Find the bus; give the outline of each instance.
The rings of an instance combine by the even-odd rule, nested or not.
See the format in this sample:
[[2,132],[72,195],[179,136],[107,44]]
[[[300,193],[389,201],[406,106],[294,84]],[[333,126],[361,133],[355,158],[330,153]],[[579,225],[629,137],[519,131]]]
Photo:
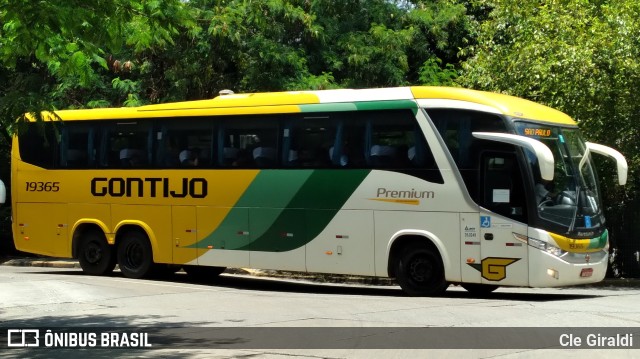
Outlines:
[[604,278],[608,262],[608,238],[598,180],[591,153],[604,155],[616,162],[618,184],[626,183],[627,165],[624,157],[614,149],[584,140],[575,121],[561,112],[520,98],[460,88],[434,87],[383,88],[236,94],[228,91],[213,99],[121,108],[66,110],[43,114],[44,121],[29,120],[13,139],[11,190],[14,239],[17,250],[48,256],[77,259],[86,275],[109,275],[117,264],[124,277],[139,278],[178,268],[197,278],[214,278],[229,267],[265,269],[394,278],[405,293],[416,296],[440,295],[453,283],[475,293],[488,293],[501,286],[549,287],[598,282]]

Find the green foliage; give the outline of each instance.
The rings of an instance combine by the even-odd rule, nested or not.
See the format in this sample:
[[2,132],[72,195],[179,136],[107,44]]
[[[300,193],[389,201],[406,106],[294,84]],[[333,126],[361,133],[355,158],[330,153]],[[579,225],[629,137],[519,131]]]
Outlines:
[[[423,53],[436,58],[441,54],[452,55],[445,61],[456,63],[455,52],[460,43],[447,37],[451,29],[457,29],[457,34],[465,33],[464,9],[447,1],[429,2],[429,7],[417,4],[379,0],[365,0],[357,2],[340,2],[325,0],[304,1],[300,0],[230,0],[226,1],[199,1],[189,3],[198,10],[199,24],[208,31],[197,37],[195,48],[198,54],[206,54],[207,56],[189,59],[188,65],[180,65],[179,69],[198,72],[201,77],[183,76],[204,89],[229,88],[243,92],[305,88],[305,83],[314,88],[396,86],[415,82],[424,60]],[[456,9],[439,16],[427,16],[443,10]],[[180,53],[189,55],[194,46],[190,49],[185,49]],[[211,97],[195,95],[186,98]],[[448,15],[456,18],[447,20]],[[425,37],[434,41],[424,41]],[[179,86],[188,86],[185,82]]]
[[335,89],[340,87],[335,83],[333,75],[324,72],[319,75],[315,75],[307,73],[301,74],[297,79],[292,79],[290,83],[285,84],[286,88],[290,90],[318,90]]
[[640,110],[640,104],[632,91],[640,85],[640,66],[637,59],[640,54],[640,4],[634,1],[611,1],[589,2],[553,1],[541,7],[535,0],[517,3],[499,2],[493,10],[491,19],[481,25],[482,33],[479,39],[479,45],[471,49],[474,55],[464,66],[465,74],[461,80],[464,85],[497,91],[503,91],[544,103],[564,111],[576,118],[590,138],[622,150],[630,161],[630,179],[637,179],[634,170],[640,162],[637,141],[639,127],[634,125],[632,121]]
[[[99,14],[104,13],[120,14],[118,2],[96,1],[89,6],[86,2],[77,0],[63,1],[16,1],[2,0],[1,4],[0,21],[3,25],[0,40],[0,60],[5,67],[14,68],[26,61],[41,64],[46,67],[50,75],[59,78],[71,78],[83,85],[89,85],[95,77],[92,67],[96,61],[95,55],[100,55],[103,51],[98,45],[118,46],[119,39],[117,35],[121,21],[105,22]],[[105,63],[97,61],[97,67]]]
[[[129,55],[138,51],[156,51],[173,44],[173,37],[179,32],[178,27],[194,25],[184,4],[181,0],[158,1],[133,0],[122,2],[98,0],[89,2],[76,0],[61,1],[51,0],[46,1],[0,0],[0,25],[0,78],[4,85],[0,90],[0,114],[3,136],[7,139],[15,121],[27,112],[33,113],[58,108],[69,108],[101,105],[140,104],[139,94],[122,94],[121,90],[108,85],[118,72],[108,60],[114,56]],[[127,68],[128,75],[132,77],[131,68]]]
[[523,97],[555,107],[569,114],[577,120],[589,140],[609,145],[621,151],[629,162],[629,184],[623,188],[617,186],[614,176],[615,171],[611,161],[599,159],[601,180],[607,206],[607,216],[610,228],[616,231],[624,226],[625,215],[639,205],[636,194],[640,186],[638,171],[640,164],[639,126],[635,123],[640,107],[635,90],[640,87],[640,10],[640,3],[631,0],[565,1],[558,0],[543,2],[528,0],[515,2],[503,1],[488,2],[493,8],[487,21],[478,23],[478,43],[463,50],[464,55],[473,55],[464,65],[464,75],[458,80],[465,86],[503,92]]
[[139,98],[138,94],[140,84],[137,82],[129,79],[125,79],[115,78],[112,82],[113,89],[123,97],[127,99],[123,103],[124,106],[130,107],[139,106],[143,104]]
[[422,84],[437,86],[451,86],[455,84],[458,73],[452,64],[447,64],[443,70],[441,67],[442,60],[435,58],[431,58],[426,61],[420,70],[420,75],[419,79]]
[[465,43],[469,26],[463,6],[451,0],[419,1],[364,0],[355,2],[338,2],[331,0],[241,0],[148,1],[134,0],[122,2],[102,1],[84,2],[79,0],[30,2],[15,0],[0,0],[3,10],[0,14],[0,21],[3,25],[0,40],[0,78],[10,85],[0,90],[0,115],[9,123],[25,112],[36,112],[43,109],[118,106],[214,97],[220,89],[228,88],[240,92],[298,89],[393,86],[422,82],[449,83],[458,64],[457,49]]

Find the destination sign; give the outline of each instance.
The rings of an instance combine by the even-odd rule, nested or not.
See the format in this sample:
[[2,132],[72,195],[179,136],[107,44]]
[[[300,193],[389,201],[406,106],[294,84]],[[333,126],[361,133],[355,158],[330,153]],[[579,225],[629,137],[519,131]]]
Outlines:
[[550,137],[552,133],[551,129],[539,128],[524,128],[524,136],[529,136]]

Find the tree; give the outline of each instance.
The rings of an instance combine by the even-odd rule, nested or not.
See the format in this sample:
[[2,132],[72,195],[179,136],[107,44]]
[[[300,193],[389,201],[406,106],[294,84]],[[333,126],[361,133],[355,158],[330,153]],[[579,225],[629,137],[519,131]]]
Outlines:
[[14,120],[25,114],[60,108],[123,106],[214,97],[219,90],[227,88],[242,92],[277,90],[391,86],[419,83],[438,84],[451,83],[458,73],[456,50],[467,42],[469,24],[463,6],[452,0],[426,1],[365,0],[354,2],[338,2],[327,0],[243,0],[141,1],[112,2],[101,0],[91,2],[46,0],[37,3],[17,0],[0,0],[3,10],[0,14],[0,78],[4,85],[0,92],[1,133],[6,147]]
[[637,60],[640,55],[640,3],[628,0],[571,1],[554,0],[541,3],[537,1],[484,1],[494,7],[488,20],[478,24],[478,44],[463,50],[463,55],[472,55],[464,65],[464,73],[459,82],[466,86],[508,93],[546,104],[566,112],[577,120],[589,140],[606,144],[618,149],[626,156],[630,166],[629,183],[625,189],[614,186],[612,163],[601,161],[604,171],[600,171],[610,229],[620,237],[631,236],[629,222],[638,222],[632,216],[633,209],[639,205],[631,203],[640,186],[637,169],[640,164],[640,153],[637,139],[640,134],[640,127],[635,123],[640,110],[635,89],[640,88],[640,66]]
[[149,102],[162,102],[215,97],[220,89],[231,89],[237,92],[252,92],[288,90],[391,86],[421,83],[439,84],[450,83],[457,74],[457,50],[466,40],[460,37],[467,33],[468,23],[464,7],[448,1],[420,2],[369,0],[354,2],[339,2],[324,0],[194,0],[187,3],[197,24],[174,38],[174,44],[160,51],[148,50],[131,53],[134,64],[140,64],[134,74],[128,77],[134,82],[117,82],[118,86],[126,87],[136,85],[139,98]]
[[[132,104],[138,103],[135,93],[137,82],[127,78],[119,78],[126,72],[130,76],[132,64],[118,60],[118,56],[153,49],[157,50],[171,44],[178,31],[178,27],[188,27],[190,23],[185,3],[179,0],[148,1],[134,0],[124,2],[99,0],[90,1],[70,0],[63,1],[55,0],[32,1],[22,0],[0,0],[0,125],[0,159],[8,165],[12,133],[19,129],[17,125],[27,112],[39,117],[42,110],[61,108],[84,107],[88,105],[112,105],[118,103],[123,91],[130,91],[123,96]],[[0,247],[5,250],[11,248],[10,206],[4,206],[0,211]],[[0,167],[0,176],[9,186],[10,165]]]
[[15,120],[28,112],[37,114],[41,111],[58,107],[83,107],[93,98],[104,100],[110,89],[107,85],[113,80],[105,81],[105,75],[114,77],[114,64],[120,64],[119,60],[107,61],[129,50],[134,52],[146,49],[162,47],[171,44],[179,26],[190,23],[185,11],[185,3],[179,0],[161,1],[151,1],[133,0],[125,2],[118,2],[99,0],[89,2],[77,0],[61,1],[51,0],[38,2],[14,0],[0,0],[0,22],[2,26],[0,33],[0,79],[4,82],[0,92],[0,122],[3,128],[0,132],[7,140]]

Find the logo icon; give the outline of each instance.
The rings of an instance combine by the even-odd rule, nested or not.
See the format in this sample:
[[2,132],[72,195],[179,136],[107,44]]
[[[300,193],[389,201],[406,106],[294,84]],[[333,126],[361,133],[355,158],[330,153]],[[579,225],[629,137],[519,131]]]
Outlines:
[[498,281],[503,280],[506,276],[506,267],[515,262],[519,260],[519,258],[506,258],[491,257],[484,258],[480,264],[476,263],[466,263],[480,272],[483,278],[490,281]]
[[481,228],[490,228],[491,226],[491,217],[489,216],[480,216],[480,224]]
[[39,329],[7,329],[7,347],[39,347]]

